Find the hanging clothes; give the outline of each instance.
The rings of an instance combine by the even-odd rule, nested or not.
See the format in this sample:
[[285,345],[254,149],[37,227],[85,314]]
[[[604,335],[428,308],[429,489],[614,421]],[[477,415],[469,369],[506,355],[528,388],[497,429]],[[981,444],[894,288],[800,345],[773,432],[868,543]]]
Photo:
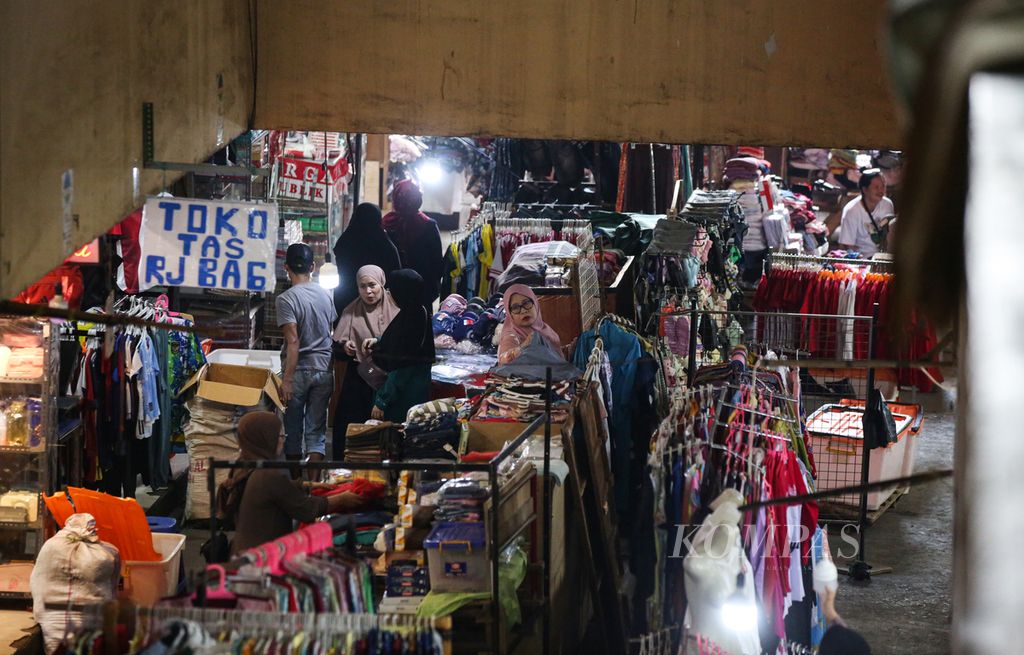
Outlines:
[[[207,362],[195,334],[169,329],[144,329],[129,327],[113,338],[113,348],[108,357],[101,339],[94,337],[85,338],[69,379],[70,393],[81,397],[85,455],[83,465],[85,486],[123,497],[134,497],[136,476],[141,475],[144,483],[155,489],[166,487],[170,480],[170,445],[174,435],[181,432],[185,410],[175,396],[183,384]],[[161,315],[153,317],[169,325],[191,325],[191,318]],[[100,337],[104,331],[93,328]]]
[[632,433],[634,397],[638,362],[643,354],[639,337],[634,333],[610,320],[600,321],[596,330],[588,330],[579,336],[572,363],[583,370],[599,336],[602,340],[613,369],[611,386],[613,409],[609,419],[609,426],[612,437],[612,471],[614,479],[615,506],[621,523],[626,523],[630,512],[631,462],[633,450]]

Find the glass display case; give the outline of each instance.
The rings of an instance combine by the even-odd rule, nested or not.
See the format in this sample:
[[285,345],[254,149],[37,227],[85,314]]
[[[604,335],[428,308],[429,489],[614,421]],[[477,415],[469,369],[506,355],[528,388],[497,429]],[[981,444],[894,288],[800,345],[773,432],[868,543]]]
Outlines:
[[28,578],[36,555],[45,538],[46,516],[42,495],[53,492],[49,475],[49,461],[53,451],[53,436],[56,423],[56,397],[59,361],[55,329],[48,321],[0,316],[0,597],[29,597]]

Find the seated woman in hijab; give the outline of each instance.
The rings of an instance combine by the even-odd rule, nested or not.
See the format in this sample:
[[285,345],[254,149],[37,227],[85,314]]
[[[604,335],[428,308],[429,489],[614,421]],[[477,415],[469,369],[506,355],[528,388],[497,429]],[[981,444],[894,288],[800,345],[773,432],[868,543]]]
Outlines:
[[[308,495],[307,490],[316,486],[307,482],[293,481],[287,469],[233,469],[229,477],[218,489],[217,498],[220,518],[234,521],[236,530],[231,547],[232,555],[282,537],[294,531],[294,522],[311,522],[326,514],[356,512],[365,502],[359,495],[346,492],[325,498]],[[284,439],[283,424],[275,413],[258,411],[246,414],[238,422],[238,439],[241,452],[239,460],[278,460],[283,450]]]
[[532,343],[535,335],[540,334],[552,350],[561,354],[561,342],[556,332],[543,321],[536,296],[530,287],[520,284],[513,284],[504,292],[503,301],[506,313],[498,348],[498,364],[508,364],[518,358],[526,347]]
[[347,367],[334,421],[333,434],[333,457],[338,460],[343,458],[347,426],[351,423],[362,423],[370,418],[376,392],[385,382],[388,373],[373,364],[367,345],[380,338],[400,310],[391,295],[385,288],[385,272],[377,265],[368,265],[359,269],[356,275],[358,295],[342,312],[334,333],[333,338],[356,363]]
[[388,277],[388,289],[399,309],[399,311],[378,341],[370,343],[373,363],[388,373],[386,379],[376,393],[371,418],[404,423],[408,411],[412,406],[429,401],[431,377],[431,368],[436,357],[430,318],[423,304],[424,290],[424,281],[416,271],[409,269],[400,269]]

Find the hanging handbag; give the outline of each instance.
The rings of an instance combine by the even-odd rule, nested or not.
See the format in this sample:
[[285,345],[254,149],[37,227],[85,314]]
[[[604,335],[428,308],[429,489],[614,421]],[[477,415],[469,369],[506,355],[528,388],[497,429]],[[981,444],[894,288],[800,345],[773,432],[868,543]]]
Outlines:
[[230,544],[226,533],[219,529],[215,534],[205,541],[201,546],[200,551],[208,564],[223,563],[228,562],[230,558]]
[[898,441],[895,421],[881,392],[876,389],[871,389],[863,420],[863,427],[864,437],[870,449],[885,447]]

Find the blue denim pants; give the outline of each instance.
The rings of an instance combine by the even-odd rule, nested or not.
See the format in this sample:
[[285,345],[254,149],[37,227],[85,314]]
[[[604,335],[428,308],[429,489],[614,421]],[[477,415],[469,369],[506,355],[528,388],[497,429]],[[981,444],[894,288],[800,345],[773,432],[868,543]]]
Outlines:
[[307,369],[300,369],[295,372],[293,383],[293,395],[286,408],[284,419],[286,455],[307,455],[311,453],[326,454],[326,428],[328,407],[333,390],[333,372]]

